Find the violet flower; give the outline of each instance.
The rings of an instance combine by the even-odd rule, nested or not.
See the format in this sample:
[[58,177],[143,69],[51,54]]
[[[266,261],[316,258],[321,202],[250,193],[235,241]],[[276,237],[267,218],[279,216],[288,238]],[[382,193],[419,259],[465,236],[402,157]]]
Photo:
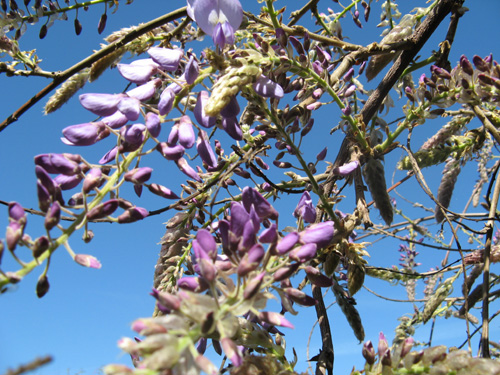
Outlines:
[[179,199],[179,197],[173,192],[169,189],[161,185],[154,183],[150,185],[149,184],[148,188],[152,193],[167,199]]
[[316,211],[314,205],[312,204],[312,200],[308,191],[305,191],[302,195],[294,211],[293,216],[297,218],[301,217],[306,223],[314,223],[316,219]]
[[160,98],[158,105],[158,109],[161,116],[164,116],[169,114],[173,107],[173,105],[175,98],[175,92],[170,88],[168,87],[161,93]]
[[241,4],[238,0],[188,0],[188,14],[206,34],[211,36],[215,44],[222,49],[227,44],[231,45],[234,44],[234,33],[239,27],[243,18],[243,12]]
[[217,168],[217,159],[210,144],[208,136],[206,132],[200,129],[196,143],[196,147],[198,152],[202,160],[207,166],[208,170]]
[[184,51],[181,49],[172,49],[157,47],[150,47],[147,52],[155,63],[159,64],[159,65],[163,70],[171,72],[177,70],[180,61],[184,54]]
[[262,74],[256,81],[253,85],[255,92],[260,95],[267,98],[282,98],[284,95],[284,91],[282,87],[267,77]]
[[206,116],[204,108],[209,98],[209,93],[203,90],[198,94],[197,101],[195,107],[193,111],[196,121],[202,126],[206,128],[210,128],[214,126],[216,122],[216,117]]
[[198,182],[201,182],[201,179],[196,171],[190,166],[185,158],[181,158],[175,161],[179,169],[185,174],[191,178]]
[[98,141],[109,136],[110,133],[104,122],[100,121],[98,122],[86,123],[75,125],[70,126],[63,129],[64,138],[61,138],[62,142],[68,145],[83,146],[93,145]]
[[64,154],[56,154],[52,153],[50,154],[42,154],[35,156],[34,161],[36,165],[41,167],[49,173],[56,174],[72,175],[80,173],[81,170],[79,165],[75,161],[76,159],[72,156],[78,156],[80,155]]
[[26,214],[23,207],[18,203],[16,202],[10,202],[8,205],[8,212],[9,220],[14,221],[26,223]]
[[160,119],[158,115],[152,112],[148,112],[146,115],[146,119],[145,124],[148,131],[152,137],[156,138],[159,136],[161,129],[161,124]]
[[118,208],[119,201],[116,199],[111,199],[94,207],[88,211],[87,216],[87,220],[91,221],[92,220],[100,219],[110,215]]
[[143,219],[149,215],[149,213],[147,209],[140,207],[133,207],[128,209],[123,213],[117,217],[118,223],[122,224],[123,223],[130,223],[138,221]]
[[359,165],[359,163],[356,159],[355,161],[350,162],[343,165],[339,167],[335,167],[332,171],[334,174],[345,177],[345,176],[349,175],[357,169]]
[[61,209],[59,203],[56,201],[57,202],[53,202],[48,211],[45,217],[45,221],[44,222],[45,228],[49,231],[59,223],[61,214]]
[[190,117],[185,115],[181,117],[180,121],[175,124],[178,128],[178,141],[184,148],[188,149],[192,147],[195,143],[196,138],[194,132]]
[[149,180],[151,176],[153,169],[149,167],[144,167],[140,168],[136,168],[131,170],[126,173],[125,173],[124,177],[125,181],[131,182],[135,184],[142,184]]
[[54,180],[55,183],[59,186],[61,190],[68,190],[72,189],[77,186],[78,186],[82,179],[83,178],[79,175],[68,176],[61,174],[57,176],[56,176]]
[[314,243],[317,245],[318,249],[322,248],[328,245],[332,241],[334,233],[334,223],[331,221],[323,222],[311,225],[304,230],[300,234],[300,241],[305,244]]
[[198,63],[193,55],[191,55],[189,60],[185,67],[184,78],[187,84],[192,85],[198,77],[199,73],[199,68]]
[[75,262],[85,267],[100,269],[101,267],[101,263],[94,257],[89,255],[83,254],[76,254],[74,257]]
[[157,73],[159,65],[151,59],[139,59],[141,60],[136,60],[129,64],[118,64],[117,66],[118,70],[123,77],[129,81],[140,85],[146,83],[153,75]]

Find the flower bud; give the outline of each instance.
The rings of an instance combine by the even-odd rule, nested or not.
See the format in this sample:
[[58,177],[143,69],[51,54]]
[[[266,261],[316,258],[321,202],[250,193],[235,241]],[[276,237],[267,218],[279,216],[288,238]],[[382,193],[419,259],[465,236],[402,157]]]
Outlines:
[[273,325],[278,326],[289,328],[294,328],[293,324],[288,321],[284,316],[278,313],[274,312],[268,312],[262,311],[264,312],[260,312],[258,316],[260,320]]
[[53,202],[48,211],[45,217],[45,223],[44,221],[45,228],[49,231],[59,223],[60,219],[61,211],[59,203],[57,201]]
[[293,232],[289,233],[279,241],[276,247],[276,250],[279,255],[282,255],[288,253],[295,245],[299,241],[300,235],[296,232]]
[[48,279],[46,275],[41,275],[38,280],[36,287],[36,293],[38,298],[42,298],[48,291],[50,286]]
[[133,207],[128,209],[123,213],[117,217],[118,223],[130,223],[138,221],[143,219],[149,215],[149,211],[144,208],[140,207]]
[[40,180],[38,180],[37,183],[37,193],[40,211],[46,212],[50,206],[52,200],[50,195],[46,188],[41,184]]
[[175,161],[178,167],[182,172],[196,181],[201,182],[201,179],[194,169],[190,166],[185,158],[181,158]]
[[332,279],[322,274],[317,268],[310,266],[306,266],[305,271],[307,275],[307,277],[311,283],[312,284],[321,287],[329,287],[333,285],[333,283]]
[[24,226],[25,225],[27,220],[26,215],[24,211],[24,209],[19,203],[15,202],[10,202],[8,205],[8,212],[9,220],[19,222],[19,224]]
[[333,221],[327,221],[321,223],[313,224],[308,227],[300,233],[300,241],[305,244],[311,243],[315,243],[319,249],[320,249],[326,246],[332,241],[334,232]]
[[76,254],[74,257],[75,262],[85,267],[99,269],[101,268],[101,264],[95,257],[85,254]]
[[238,276],[245,276],[252,271],[258,268],[259,265],[265,254],[265,251],[261,244],[257,243],[257,244],[253,245],[243,257],[240,261],[237,270]]
[[172,49],[157,47],[153,47],[148,49],[147,53],[150,55],[154,62],[160,65],[163,70],[171,72],[177,70],[180,61],[184,54],[184,51],[181,49]]
[[146,115],[146,119],[145,124],[148,131],[152,137],[156,138],[159,136],[161,129],[161,124],[159,116],[152,112],[148,112]]
[[198,95],[196,104],[193,112],[196,120],[200,125],[206,128],[209,128],[214,126],[216,122],[216,117],[207,116],[204,109],[209,97],[209,95],[207,91],[202,90]]
[[281,281],[287,279],[288,279],[296,272],[300,265],[300,263],[293,263],[289,265],[281,267],[281,268],[274,272],[273,277],[274,281]]
[[49,173],[69,175],[69,176],[77,174],[81,172],[80,166],[73,159],[78,159],[72,157],[80,155],[64,154],[41,154],[34,157],[35,164],[41,167]]
[[16,247],[18,243],[21,239],[23,235],[23,231],[24,227],[19,222],[15,221],[10,221],[7,227],[6,232],[6,240],[7,246],[10,251],[13,251]]
[[233,366],[237,367],[241,365],[243,361],[241,352],[240,351],[235,343],[230,338],[226,337],[225,337],[220,340],[220,343],[223,350],[226,355],[231,361],[233,365]]
[[172,89],[167,87],[160,95],[160,99],[158,103],[158,107],[159,113],[161,116],[165,116],[169,114],[173,107],[173,105],[175,98],[175,93]]
[[196,143],[196,147],[199,154],[202,160],[207,166],[209,168],[217,168],[217,159],[210,144],[208,136],[206,132],[200,129]]
[[183,146],[179,145],[175,145],[171,147],[167,144],[167,143],[163,142],[158,144],[156,148],[162,155],[164,157],[168,160],[179,160],[184,154],[185,150]]
[[50,244],[49,239],[45,236],[41,236],[34,241],[32,247],[33,256],[35,259],[39,257],[44,252],[49,248]]
[[86,123],[74,125],[64,128],[62,132],[65,137],[60,139],[66,144],[77,146],[85,146],[92,145],[102,139],[106,138],[110,134],[109,130],[103,122],[99,120],[99,122]]
[[299,305],[306,306],[313,306],[316,304],[316,300],[314,298],[307,295],[303,292],[298,289],[292,288],[293,287],[288,287],[283,289],[283,290],[288,297],[294,302],[298,303]]
[[372,365],[375,363],[375,358],[376,354],[374,350],[373,345],[371,341],[368,341],[364,343],[362,350],[362,354],[365,359],[367,363],[367,364]]
[[112,214],[118,207],[119,201],[116,199],[112,199],[107,201],[96,206],[87,212],[87,220],[90,220],[88,221],[104,218]]
[[178,297],[172,294],[164,292],[161,292],[154,288],[153,289],[152,293],[150,293],[157,301],[160,304],[164,307],[172,311],[173,310],[174,311],[179,310],[179,309],[181,305],[181,299]]
[[262,272],[256,276],[248,282],[243,292],[243,298],[247,300],[253,298],[259,291],[263,281],[264,275],[265,277],[266,272]]
[[148,188],[152,193],[167,199],[179,199],[179,197],[169,189],[161,185],[154,183],[150,185],[148,185]]
[[283,88],[278,84],[274,82],[267,77],[263,75],[261,75],[252,86],[257,94],[266,98],[283,98],[284,94]]
[[193,55],[191,55],[189,60],[187,64],[186,65],[184,75],[186,81],[189,85],[193,84],[198,77],[199,73],[199,70],[198,63]]
[[135,184],[142,184],[149,180],[151,176],[152,170],[152,168],[148,167],[143,167],[141,168],[136,168],[131,170],[126,173],[125,173],[124,177],[125,181],[131,182]]
[[102,178],[102,173],[101,168],[92,168],[86,175],[83,184],[83,189],[82,189],[85,194],[87,194],[95,188],[99,187],[102,183],[103,179]]

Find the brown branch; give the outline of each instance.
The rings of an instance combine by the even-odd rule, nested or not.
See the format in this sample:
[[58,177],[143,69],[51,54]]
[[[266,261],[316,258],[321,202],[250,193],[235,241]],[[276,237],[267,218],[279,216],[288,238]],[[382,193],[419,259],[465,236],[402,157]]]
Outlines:
[[324,303],[321,288],[315,285],[312,285],[312,292],[313,296],[317,302],[315,306],[321,333],[322,341],[322,347],[321,352],[318,356],[316,368],[316,374],[323,374],[327,373],[331,375],[333,374],[334,357],[334,351],[330,327],[327,312]]
[[124,37],[112,43],[95,53],[55,76],[50,84],[49,84],[20,107],[0,124],[0,133],[8,126],[19,119],[19,117],[27,111],[53,90],[69,78],[83,69],[91,66],[94,62],[124,46],[138,37],[154,29],[178,18],[186,16],[186,7],[183,7],[144,24],[127,33]]
[[25,364],[21,365],[14,369],[10,369],[3,375],[20,375],[25,373],[31,371],[35,370],[44,365],[48,363],[52,362],[53,358],[50,356],[45,356],[43,357],[35,358],[35,359]]
[[299,10],[292,12],[290,16],[291,20],[288,24],[289,25],[286,26],[291,27],[296,24],[301,17],[304,16],[307,11],[312,8],[317,6],[318,1],[320,0],[310,0],[304,7]]

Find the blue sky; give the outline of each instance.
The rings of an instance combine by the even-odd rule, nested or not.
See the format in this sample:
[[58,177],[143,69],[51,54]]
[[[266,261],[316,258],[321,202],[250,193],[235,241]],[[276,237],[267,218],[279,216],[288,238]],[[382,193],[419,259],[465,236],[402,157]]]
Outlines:
[[[0,325],[0,373],[40,355],[51,354],[56,361],[35,373],[51,375],[98,374],[102,365],[115,362],[129,363],[129,358],[116,347],[117,340],[124,336],[134,336],[129,324],[136,318],[150,316],[155,303],[148,294],[152,285],[153,269],[159,250],[158,243],[170,214],[165,213],[132,225],[93,225],[96,236],[89,245],[84,244],[77,233],[70,242],[74,251],[95,255],[104,264],[101,270],[86,269],[75,264],[62,247],[53,257],[49,273],[51,289],[43,299],[37,299],[34,289],[40,270],[36,270],[9,292],[1,296],[2,318]],[[66,126],[92,120],[94,116],[82,108],[75,98],[56,113],[46,116],[41,115],[43,105],[39,104],[0,135],[0,200],[17,201],[27,208],[37,208],[33,156],[47,152],[79,152],[94,162],[111,147],[111,138],[87,149],[69,147],[60,143],[61,131]],[[42,42],[38,38],[38,26],[20,40],[24,50],[37,48],[43,70],[62,70],[84,58],[99,46],[102,36],[97,35],[97,24],[102,8],[95,7],[88,12],[79,12],[83,30],[79,38],[74,35],[71,14],[69,22],[56,22]],[[452,65],[456,64],[461,54],[485,56],[491,52],[498,59],[500,55],[498,21],[500,4],[497,0],[465,1],[470,10],[460,21],[455,43],[450,55]],[[356,297],[359,310],[365,324],[366,339],[377,340],[379,331],[384,331],[390,339],[398,317],[413,310],[411,304],[385,302],[363,290]],[[117,13],[109,15],[105,34],[149,20],[184,5],[184,1],[137,0],[129,6],[121,5]],[[361,348],[336,305],[329,309],[336,355],[336,374],[349,373],[352,366],[362,364]],[[0,78],[0,116],[2,120],[49,82],[42,78],[7,78],[3,74]],[[324,107],[313,114],[316,124],[309,144],[304,147],[306,158],[312,160],[326,144],[329,148],[327,160],[334,159],[341,136],[338,132],[329,137],[328,132],[339,120],[338,109]],[[307,338],[315,318],[314,310],[302,310],[298,317],[289,318],[296,327],[295,332],[286,329],[288,348],[294,347],[301,358],[305,356]],[[381,33],[376,28],[379,3],[373,2],[373,16],[365,30],[358,30],[348,18],[343,20],[344,33],[353,43],[366,44]],[[398,264],[398,242],[385,240],[368,248],[371,263],[381,265]],[[436,326],[435,343],[457,343],[457,337],[464,338],[464,324],[456,320],[440,320]],[[120,92],[126,83],[115,70],[111,70],[96,82],[84,88],[82,92]],[[185,181],[184,176],[170,165],[159,165],[155,172],[155,181],[173,188]],[[285,196],[274,204],[280,210],[280,225],[293,224],[292,212],[298,198]],[[396,298],[406,298],[403,288],[391,288],[379,281],[368,279],[368,286],[375,291]],[[443,254],[427,248],[419,248],[422,270],[437,265]],[[170,203],[145,193],[136,203],[152,210]],[[41,235],[42,220],[29,215],[28,232],[32,237]],[[446,20],[424,50],[434,50],[446,33]],[[417,129],[416,139],[425,139],[443,123],[438,121],[428,123],[432,130]],[[468,186],[475,182],[475,172],[470,169],[460,176],[459,183]],[[409,184],[400,190],[429,204],[413,185]],[[440,168],[430,171],[429,183],[436,192],[440,177]],[[297,8],[304,2],[279,0],[275,7]],[[386,160],[387,179],[391,178],[397,157]],[[241,1],[245,9],[256,12],[259,6],[255,1]],[[319,341],[316,327],[310,356],[317,354]],[[8,271],[15,266],[6,253],[1,268]],[[319,4],[320,10],[337,6],[334,2],[322,0]],[[461,191],[457,191],[452,203],[460,207]],[[353,200],[346,199],[345,210],[352,210]],[[411,1],[411,6],[425,6],[426,1]],[[6,227],[7,221],[3,214],[0,218],[0,226]],[[423,327],[422,340],[428,335],[429,327]],[[27,258],[26,249],[19,249],[19,256]],[[305,370],[307,363],[300,362],[297,370]],[[494,322],[491,331],[498,333],[498,324]],[[397,110],[386,119],[391,120],[398,116]],[[326,305],[332,302],[331,292],[326,298]],[[374,82],[365,86],[374,89]]]

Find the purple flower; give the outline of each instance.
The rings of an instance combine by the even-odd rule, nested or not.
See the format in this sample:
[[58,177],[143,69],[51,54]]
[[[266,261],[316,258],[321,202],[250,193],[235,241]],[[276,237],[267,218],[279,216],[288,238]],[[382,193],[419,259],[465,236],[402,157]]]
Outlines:
[[308,191],[305,191],[302,195],[297,206],[294,211],[293,215],[297,218],[301,217],[306,223],[314,223],[316,219],[316,211],[312,203],[312,200]]
[[87,219],[90,220],[94,220],[103,218],[112,214],[118,207],[119,201],[116,199],[111,199],[109,200],[96,206],[88,211],[87,215]]
[[75,262],[85,267],[100,269],[101,267],[101,263],[94,257],[89,255],[83,254],[76,254],[74,257]]
[[196,104],[193,112],[196,120],[200,125],[206,128],[210,128],[214,126],[216,122],[216,117],[206,116],[204,108],[209,98],[209,92],[202,90],[198,95]]
[[64,128],[62,132],[65,138],[61,138],[64,144],[79,146],[86,146],[95,144],[98,141],[102,139],[107,137],[110,133],[104,122],[100,121],[99,122],[85,123],[71,126]]
[[208,288],[208,284],[201,278],[197,277],[185,276],[177,280],[177,285],[179,288],[188,290],[199,293],[202,292]]
[[187,84],[193,84],[198,77],[199,73],[199,68],[198,63],[193,55],[191,55],[189,60],[185,68],[184,77],[186,81]]
[[99,116],[109,116],[114,114],[117,110],[118,103],[123,96],[111,94],[87,93],[89,94],[83,94],[79,96],[80,104],[86,109],[95,114]]
[[385,336],[381,331],[379,334],[378,350],[378,354],[380,359],[384,356],[387,351],[389,351],[389,348],[387,340]]
[[285,95],[282,87],[267,77],[262,74],[256,81],[253,85],[253,87],[256,93],[264,97],[277,98],[281,98]]
[[159,136],[161,129],[161,124],[160,119],[158,115],[152,112],[148,112],[146,115],[146,119],[145,124],[148,131],[152,137],[156,138]]
[[276,223],[272,223],[270,227],[264,230],[261,234],[258,240],[262,243],[274,243],[276,242],[278,238],[277,227]]
[[332,221],[323,222],[311,225],[304,230],[300,234],[300,241],[305,244],[314,243],[317,245],[318,249],[322,248],[328,245],[332,241],[334,233],[334,226]]
[[240,277],[247,275],[250,272],[258,268],[259,265],[265,254],[265,251],[262,245],[257,243],[258,244],[253,245],[243,257],[240,261],[238,267],[237,272]]
[[60,174],[61,175],[56,176],[54,180],[55,183],[59,186],[61,190],[68,190],[72,189],[77,186],[78,186],[82,179],[81,175],[78,175],[68,176]]
[[175,124],[178,128],[178,141],[183,147],[188,149],[192,147],[195,143],[196,138],[194,132],[191,120],[189,117],[185,115],[181,117],[180,121]]
[[235,117],[239,114],[240,110],[240,107],[236,98],[236,96],[232,96],[230,99],[229,103],[222,109],[220,113],[222,117],[230,118],[231,117]]
[[234,139],[237,140],[242,140],[243,138],[243,134],[238,121],[236,117],[233,117],[229,118],[223,118],[222,120],[222,124],[223,128],[227,133],[229,135]]
[[128,209],[123,213],[117,217],[118,223],[130,223],[138,221],[143,219],[149,215],[149,213],[147,209],[140,207],[133,207]]
[[207,166],[209,170],[217,167],[217,159],[210,144],[208,136],[206,132],[200,129],[196,143],[196,147],[199,154],[202,160]]
[[238,29],[243,19],[243,11],[239,0],[188,0],[188,14],[207,35],[211,35],[215,44],[221,48],[224,48],[225,44],[234,44],[234,31]]
[[289,328],[294,328],[293,324],[288,321],[284,316],[278,313],[274,312],[266,312],[262,311],[264,312],[260,312],[258,316],[260,320],[273,325],[278,326]]
[[344,177],[351,174],[353,172],[358,168],[359,164],[360,163],[357,160],[350,162],[343,165],[339,167],[335,167],[332,171],[334,174],[339,175]]
[[324,160],[326,156],[327,152],[327,147],[326,147],[321,151],[320,151],[316,157],[317,160],[320,161]]
[[375,362],[375,358],[376,354],[371,341],[368,341],[364,343],[362,350],[362,354],[366,361],[369,365],[373,365]]
[[208,230],[204,229],[200,229],[197,233],[196,238],[196,242],[211,259],[215,261],[217,254],[217,245],[212,235]]
[[299,240],[299,234],[296,232],[292,232],[288,234],[280,241],[279,241],[276,247],[277,252],[281,255],[285,254],[291,250]]
[[183,173],[192,178],[196,181],[201,182],[201,179],[196,171],[190,166],[185,158],[181,158],[175,161],[178,167]]
[[[233,365],[233,366],[238,367],[242,364],[243,360],[241,352],[237,346],[234,342],[234,341],[227,337],[225,337],[220,340],[220,342],[223,350],[226,355],[231,361]],[[204,0],[197,0],[198,2]]]
[[148,188],[152,193],[167,199],[179,199],[179,197],[173,192],[169,189],[161,185],[154,183],[150,185],[149,184]]
[[131,182],[135,184],[142,184],[149,180],[151,176],[153,169],[149,167],[143,167],[141,168],[136,168],[131,170],[127,172],[124,176],[125,181]]
[[184,51],[181,49],[172,49],[157,47],[151,47],[147,52],[155,63],[159,64],[162,69],[166,71],[173,71],[177,70],[180,61],[184,54]]
[[15,202],[10,202],[8,206],[8,212],[9,220],[20,222],[26,222],[26,215],[24,211],[24,209],[19,203]]
[[35,164],[41,167],[49,173],[58,174],[62,174],[70,176],[76,174],[80,173],[81,170],[79,165],[74,160],[78,160],[72,156],[78,156],[80,155],[64,154],[52,154],[42,154],[35,156],[34,160]]
[[157,78],[152,80],[133,89],[126,92],[129,97],[137,99],[139,101],[146,101],[152,98],[155,93],[157,88],[161,86],[161,79]]
[[44,222],[45,228],[49,231],[59,223],[61,214],[60,204],[56,201],[57,202],[53,202],[48,211],[45,217],[45,221]]
[[316,254],[317,249],[317,245],[314,243],[311,243],[298,247],[294,249],[288,254],[290,258],[299,262],[302,263],[312,259]]
[[127,123],[128,119],[125,115],[118,111],[117,111],[112,115],[104,117],[101,121],[111,128],[113,129],[117,129],[121,127]]
[[254,207],[255,211],[260,219],[263,220],[269,218],[275,220],[277,219],[279,214],[272,206],[256,189],[248,187],[244,187],[242,194],[242,201],[243,205],[249,213],[252,207]]
[[18,242],[21,240],[23,233],[24,226],[22,225],[17,221],[10,221],[7,227],[6,232],[6,243],[9,250],[12,251],[16,248]]
[[118,152],[118,147],[116,146],[109,151],[99,160],[99,164],[106,164],[115,159],[116,156]]
[[158,108],[160,115],[164,116],[169,114],[173,107],[173,105],[176,93],[170,88],[168,86],[162,93],[160,96],[160,99],[158,104]]
[[157,72],[159,65],[151,59],[141,59],[133,61],[131,64],[118,64],[117,67],[120,73],[123,77],[131,82],[135,83],[140,85],[145,83]]
[[180,145],[177,145],[170,147],[167,143],[163,142],[159,144],[158,144],[156,148],[167,160],[178,160],[183,156],[185,151],[184,147]]

